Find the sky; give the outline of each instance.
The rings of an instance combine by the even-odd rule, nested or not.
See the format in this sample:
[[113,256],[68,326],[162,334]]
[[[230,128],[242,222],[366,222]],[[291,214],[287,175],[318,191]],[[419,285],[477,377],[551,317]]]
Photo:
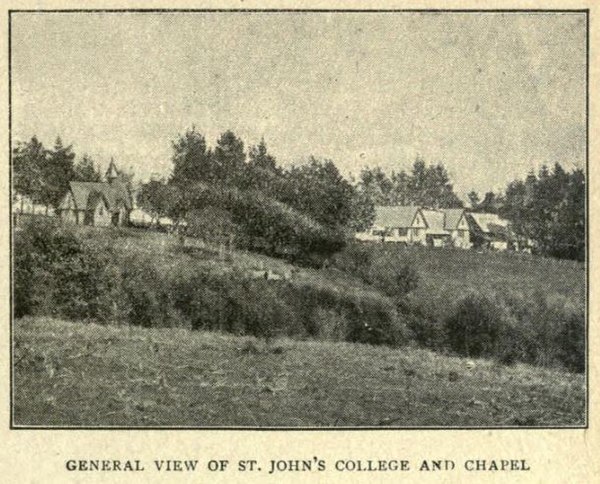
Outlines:
[[559,162],[566,168],[585,168],[585,18],[583,14],[311,13],[19,13],[12,16],[12,142],[36,136],[50,147],[58,134],[79,156],[86,152],[105,168],[112,156],[121,168],[132,169],[139,181],[171,172],[172,141],[193,125],[214,145],[219,134],[230,128],[250,146],[264,138],[270,151],[283,166],[300,163],[310,155],[332,159],[344,175],[357,175],[363,166],[379,166],[388,171],[409,170],[418,155],[430,163],[444,163],[458,193],[463,199],[472,188],[479,192],[504,189],[506,183],[544,165]]

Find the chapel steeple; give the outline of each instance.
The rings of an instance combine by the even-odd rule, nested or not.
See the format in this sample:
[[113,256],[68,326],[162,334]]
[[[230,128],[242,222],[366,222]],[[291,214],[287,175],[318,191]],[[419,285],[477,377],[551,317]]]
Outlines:
[[106,179],[108,183],[112,184],[118,177],[119,176],[119,172],[114,162],[114,160],[111,156],[111,160],[108,168],[105,175],[105,179]]

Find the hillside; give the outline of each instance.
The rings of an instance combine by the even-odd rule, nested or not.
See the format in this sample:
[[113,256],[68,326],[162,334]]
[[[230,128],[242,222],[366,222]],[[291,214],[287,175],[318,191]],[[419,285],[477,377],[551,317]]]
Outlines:
[[419,273],[419,284],[412,297],[426,304],[439,317],[443,317],[453,303],[469,292],[484,292],[513,293],[530,300],[541,294],[547,297],[564,297],[576,304],[585,303],[585,263],[509,252],[478,252],[474,250],[452,249],[434,249],[419,247],[404,247],[394,244],[377,244],[368,246],[374,254],[375,259],[385,264],[395,261],[404,261],[412,264]]
[[585,376],[520,365],[505,367],[489,361],[460,359],[411,348],[394,349],[345,343],[295,341],[283,338],[268,345],[254,338],[179,329],[150,329],[72,323],[44,318],[24,318],[14,323],[15,351],[14,424],[19,425],[59,426],[359,426],[578,426],[584,424]]

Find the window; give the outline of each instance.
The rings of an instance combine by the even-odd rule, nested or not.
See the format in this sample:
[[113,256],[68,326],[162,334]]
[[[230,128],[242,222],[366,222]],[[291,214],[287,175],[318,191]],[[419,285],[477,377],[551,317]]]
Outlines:
[[398,233],[398,236],[403,237],[407,236],[408,234],[408,228],[399,228],[397,229]]

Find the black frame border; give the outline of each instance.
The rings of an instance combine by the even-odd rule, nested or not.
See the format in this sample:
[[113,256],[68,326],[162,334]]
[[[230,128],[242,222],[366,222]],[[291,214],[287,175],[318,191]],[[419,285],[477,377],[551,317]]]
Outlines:
[[[226,9],[176,9],[158,8],[154,9],[8,9],[8,145],[9,215],[10,219],[9,228],[9,309],[10,313],[9,328],[9,363],[10,367],[9,400],[10,430],[118,430],[151,431],[161,430],[256,431],[372,431],[426,430],[443,431],[524,430],[588,430],[590,425],[589,334],[590,317],[589,312],[590,287],[589,254],[590,241],[589,226],[589,170],[590,50],[590,9],[384,9],[243,9],[238,8]],[[585,372],[586,390],[585,425],[561,426],[396,426],[326,427],[299,427],[213,426],[54,426],[18,425],[14,423],[14,364],[13,349],[14,337],[13,333],[14,315],[13,286],[13,252],[12,181],[12,42],[11,27],[12,15],[21,13],[36,14],[74,14],[78,13],[131,14],[162,13],[170,14],[187,13],[242,13],[249,14],[258,13],[289,14],[342,13],[349,14],[392,13],[483,14],[584,14],[586,27],[585,52],[586,56],[585,79],[585,246],[585,269],[586,297],[585,306],[586,324],[585,342],[586,356]]]

